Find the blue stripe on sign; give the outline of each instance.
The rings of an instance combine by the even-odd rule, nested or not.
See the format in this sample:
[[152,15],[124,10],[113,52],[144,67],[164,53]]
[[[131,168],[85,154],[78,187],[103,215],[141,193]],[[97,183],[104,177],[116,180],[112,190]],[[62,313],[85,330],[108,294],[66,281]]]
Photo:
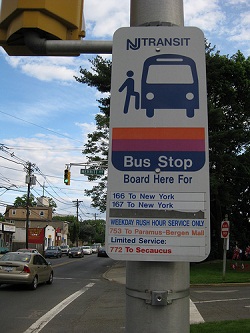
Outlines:
[[166,171],[177,172],[179,171],[192,172],[200,170],[205,164],[205,152],[193,152],[195,151],[187,152],[154,152],[136,151],[138,152],[131,151],[127,152],[121,151],[112,151],[112,163],[115,168],[121,171],[155,171],[155,169],[160,168],[161,171]]

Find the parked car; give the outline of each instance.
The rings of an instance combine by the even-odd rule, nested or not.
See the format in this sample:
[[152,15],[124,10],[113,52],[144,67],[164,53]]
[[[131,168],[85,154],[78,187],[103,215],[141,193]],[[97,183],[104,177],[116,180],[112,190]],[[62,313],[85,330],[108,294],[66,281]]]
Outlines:
[[82,247],[74,247],[70,248],[69,252],[68,256],[69,254],[69,258],[78,257],[82,258],[83,256],[84,258],[84,255]]
[[7,247],[0,247],[0,254],[4,254],[8,252],[9,252],[9,248]]
[[58,246],[52,246],[48,247],[45,251],[45,258],[52,258],[56,257],[57,258],[62,257],[62,251],[60,247]]
[[0,284],[23,284],[28,285],[30,289],[35,290],[39,284],[43,283],[52,284],[53,280],[53,270],[50,264],[45,259],[42,255],[38,253],[18,252],[9,252],[0,257]]
[[83,253],[87,255],[91,255],[92,254],[92,250],[90,246],[82,246],[83,252]]
[[98,251],[98,247],[96,245],[92,245],[91,247],[92,251],[92,253],[96,254]]
[[40,252],[36,249],[30,248],[25,249],[27,248],[22,248],[20,249],[19,249],[15,252],[23,252],[34,253],[38,253]]
[[102,244],[100,243],[94,243],[93,246],[97,247],[97,249],[100,247],[102,247]]
[[99,247],[98,250],[97,256],[100,257],[108,257],[108,255],[104,247]]
[[68,255],[69,250],[69,246],[67,245],[61,245],[60,247],[62,251],[62,254],[64,254]]

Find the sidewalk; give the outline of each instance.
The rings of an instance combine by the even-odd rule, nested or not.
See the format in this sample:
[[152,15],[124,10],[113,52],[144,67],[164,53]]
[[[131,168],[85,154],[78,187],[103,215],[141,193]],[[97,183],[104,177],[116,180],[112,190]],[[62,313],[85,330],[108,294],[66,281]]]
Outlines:
[[[126,261],[118,261],[107,271],[104,273],[103,277],[108,280],[114,282],[121,284],[126,284]],[[203,323],[204,321],[203,317],[201,315],[192,301],[190,299],[190,324],[194,324]]]

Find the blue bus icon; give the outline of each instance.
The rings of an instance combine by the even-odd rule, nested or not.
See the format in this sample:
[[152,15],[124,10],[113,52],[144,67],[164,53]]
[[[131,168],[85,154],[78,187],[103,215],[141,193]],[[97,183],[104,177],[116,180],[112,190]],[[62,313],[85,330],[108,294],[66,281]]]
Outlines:
[[196,65],[193,59],[185,56],[173,54],[164,54],[153,56],[144,61],[141,83],[141,109],[146,109],[146,113],[147,117],[153,117],[155,109],[185,109],[187,117],[194,117],[194,110],[199,108],[199,97],[198,78]]

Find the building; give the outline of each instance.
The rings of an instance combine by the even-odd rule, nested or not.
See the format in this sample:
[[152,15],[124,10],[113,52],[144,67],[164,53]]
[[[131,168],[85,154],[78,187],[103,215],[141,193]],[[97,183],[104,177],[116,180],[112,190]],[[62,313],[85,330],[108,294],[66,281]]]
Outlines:
[[15,227],[15,232],[12,238],[12,250],[14,251],[20,248],[26,248],[26,228],[28,222],[28,231],[29,247],[36,248],[42,253],[48,246],[66,244],[68,240],[68,222],[62,221],[53,221],[52,218],[53,207],[49,207],[49,203],[48,198],[42,197],[37,199],[37,206],[29,207],[29,214],[27,217],[27,211],[26,207],[6,206],[5,219],[8,224]]
[[0,253],[4,253],[9,251],[12,250],[12,245],[13,235],[15,232],[15,225],[11,224],[13,223],[4,222],[0,222]]

